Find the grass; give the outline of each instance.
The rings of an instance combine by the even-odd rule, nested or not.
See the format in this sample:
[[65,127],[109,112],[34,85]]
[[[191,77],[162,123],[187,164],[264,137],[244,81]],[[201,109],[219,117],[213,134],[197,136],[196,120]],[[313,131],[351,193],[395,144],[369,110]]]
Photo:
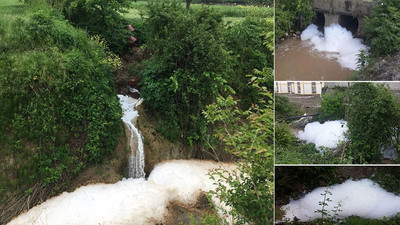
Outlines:
[[10,15],[14,16],[15,15],[20,15],[24,13],[27,8],[23,3],[17,0],[1,0],[0,3],[0,14],[5,15]]
[[[212,5],[196,4],[192,4],[190,8],[210,7],[221,13],[224,17],[224,21],[235,21],[239,20],[248,15],[264,17],[273,17],[273,8],[262,7],[252,6],[245,6],[237,5],[239,6],[227,5]],[[128,12],[124,14],[124,17],[128,19],[141,19],[141,13],[143,13],[146,7],[146,1],[138,1],[133,3],[132,4],[132,8]],[[182,5],[186,4],[182,2]]]

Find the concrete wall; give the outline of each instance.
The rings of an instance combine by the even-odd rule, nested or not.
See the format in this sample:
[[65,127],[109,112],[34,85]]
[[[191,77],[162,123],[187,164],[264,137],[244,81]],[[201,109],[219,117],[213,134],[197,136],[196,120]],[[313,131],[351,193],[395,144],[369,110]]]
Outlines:
[[334,23],[339,23],[339,16],[344,15],[356,17],[358,20],[358,29],[355,33],[356,36],[364,36],[364,25],[363,18],[366,16],[371,14],[376,3],[376,1],[372,0],[312,0],[312,4],[314,11],[324,13],[325,17],[325,27],[326,27]]

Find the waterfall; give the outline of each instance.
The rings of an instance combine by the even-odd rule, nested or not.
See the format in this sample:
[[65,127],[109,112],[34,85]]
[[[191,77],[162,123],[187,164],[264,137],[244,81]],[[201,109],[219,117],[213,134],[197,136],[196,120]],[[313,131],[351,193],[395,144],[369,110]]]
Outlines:
[[[139,131],[135,126],[136,121],[139,115],[136,107],[142,103],[142,99],[135,99],[131,97],[123,95],[118,95],[123,112],[123,117],[121,118],[127,126],[130,131],[129,146],[130,146],[131,154],[129,162],[129,177],[136,178],[145,177],[144,166],[145,166],[144,155],[144,151],[142,137]],[[136,143],[135,139],[137,141],[137,145]]]

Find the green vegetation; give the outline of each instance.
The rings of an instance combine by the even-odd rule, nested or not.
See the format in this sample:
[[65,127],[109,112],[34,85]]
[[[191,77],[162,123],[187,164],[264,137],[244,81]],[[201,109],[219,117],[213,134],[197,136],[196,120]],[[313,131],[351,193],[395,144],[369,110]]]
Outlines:
[[376,56],[381,56],[390,54],[396,52],[400,50],[400,26],[399,22],[400,16],[400,2],[396,0],[379,0],[374,10],[373,14],[365,19],[365,31],[367,39],[371,47],[371,52]]
[[301,115],[300,109],[290,102],[289,98],[279,95],[275,95],[275,112],[276,120],[280,120],[288,117]]
[[261,106],[256,105],[250,109],[245,111],[241,110],[236,106],[237,102],[231,97],[224,98],[219,96],[216,103],[208,106],[205,115],[210,124],[223,124],[223,126],[217,126],[214,136],[223,142],[223,149],[239,158],[238,171],[226,175],[225,170],[215,172],[212,176],[219,188],[213,194],[232,208],[231,212],[225,212],[234,218],[235,224],[255,224],[260,225],[273,223],[273,193],[274,189],[273,174],[273,122],[272,95],[265,86],[258,86],[268,80],[272,74],[263,74],[262,78],[256,78],[253,85],[259,91],[261,96],[260,100]]
[[224,86],[227,71],[229,71],[228,54],[224,48],[222,32],[223,30],[222,17],[208,8],[188,11],[179,4],[173,2],[169,3],[149,4],[148,17],[145,23],[148,34],[147,45],[153,55],[146,63],[142,73],[142,93],[147,102],[146,106],[150,112],[156,112],[162,117],[160,121],[161,132],[167,137],[173,140],[181,137],[193,146],[193,142],[199,140],[206,130],[206,123],[201,114],[202,110],[215,99],[219,92],[227,88]]
[[284,37],[288,34],[294,31],[303,29],[309,25],[315,15],[314,11],[312,9],[310,0],[275,0],[276,8],[275,18],[276,22],[275,35],[275,40],[278,40]]
[[[146,111],[158,124],[157,131],[171,140],[182,142],[192,150],[218,148],[219,152],[227,152],[239,161],[239,172],[230,175],[228,179],[232,191],[217,190],[216,194],[233,208],[231,214],[239,224],[266,224],[272,222],[273,182],[273,112],[272,108],[273,64],[273,9],[265,7],[216,5],[208,6],[194,4],[188,11],[182,2],[133,2],[126,0],[89,0],[27,0],[17,4],[15,0],[8,0],[0,5],[0,100],[2,104],[0,111],[0,166],[6,170],[0,176],[1,209],[6,208],[11,196],[30,198],[32,194],[45,190],[39,197],[30,201],[31,205],[65,190],[73,179],[90,164],[101,164],[105,157],[113,154],[122,130],[121,111],[116,94],[115,81],[121,76],[141,77],[141,92],[145,102]],[[132,34],[124,27],[131,23],[136,29],[134,34],[138,39],[134,48],[128,50],[127,39]],[[221,223],[220,219],[211,214],[204,217],[204,224]],[[9,209],[13,214],[1,219],[0,223],[6,222],[25,208]],[[225,134],[225,122],[230,132]],[[259,4],[271,4],[261,0]],[[237,117],[223,118],[230,115]]]
[[0,14],[0,100],[2,104],[0,111],[0,125],[1,167],[6,169],[0,175],[0,200],[6,200],[10,193],[14,194],[23,191],[37,183],[52,187],[54,193],[65,189],[65,184],[90,162],[100,162],[104,155],[114,152],[121,130],[121,112],[113,83],[112,73],[120,64],[119,59],[113,54],[107,52],[103,43],[97,37],[90,37],[83,31],[73,27],[56,11],[41,5],[40,10],[34,10],[21,17],[11,18]]
[[[391,56],[399,52],[400,50],[400,24],[398,23],[400,16],[400,2],[395,0],[379,0],[377,3],[371,16],[365,18],[364,21],[365,32],[366,38],[371,48],[370,53],[362,52],[358,55],[358,65],[359,69],[358,76],[362,76],[362,79],[376,79],[377,68],[376,64],[383,60],[390,60]],[[382,78],[386,80],[391,78]],[[393,69],[399,69],[398,67]]]
[[[340,143],[334,152],[330,149],[315,150],[314,144],[306,144],[293,135],[289,126],[285,123],[280,123],[276,125],[276,161],[279,163],[381,163],[383,158],[382,149],[387,149],[391,147],[398,149],[399,137],[400,137],[398,129],[400,118],[399,110],[400,108],[399,101],[387,86],[364,83],[354,83],[349,89],[335,89],[331,92],[322,96],[318,119],[322,123],[328,120],[336,120],[343,119],[347,121],[348,131],[346,135],[347,141]],[[289,103],[283,101],[277,102],[276,108],[287,112],[291,112],[288,108]]]
[[320,122],[324,122],[330,120],[339,120],[344,118],[345,116],[345,100],[344,102],[345,96],[346,98],[345,92],[339,90],[335,90],[331,93],[323,95],[323,98],[321,102],[321,106],[319,110],[318,111],[318,119]]

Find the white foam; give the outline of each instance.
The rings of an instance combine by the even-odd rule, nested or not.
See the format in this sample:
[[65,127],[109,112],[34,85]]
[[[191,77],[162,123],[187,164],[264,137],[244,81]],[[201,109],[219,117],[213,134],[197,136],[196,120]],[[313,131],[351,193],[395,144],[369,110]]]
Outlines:
[[361,50],[368,50],[367,46],[363,44],[361,39],[353,37],[352,33],[345,28],[340,26],[339,24],[332,24],[324,29],[324,33],[318,31],[318,27],[312,23],[302,32],[301,37],[302,41],[309,40],[312,44],[314,49],[322,52],[331,53],[327,56],[336,58],[338,62],[342,67],[347,68],[354,70],[357,70],[357,56]]
[[321,217],[321,213],[314,212],[323,208],[319,203],[323,202],[325,197],[320,194],[324,194],[326,190],[330,191],[333,195],[327,194],[327,197],[333,201],[329,202],[325,202],[329,205],[325,208],[330,216],[334,215],[335,206],[342,205],[338,208],[343,211],[338,212],[338,218],[341,219],[354,215],[364,218],[373,218],[380,219],[384,217],[389,217],[393,216],[400,211],[400,197],[386,191],[379,186],[379,185],[368,179],[365,179],[357,181],[349,180],[341,184],[334,185],[327,189],[327,187],[321,187],[314,190],[298,200],[292,200],[289,204],[282,207],[286,214],[285,219],[293,220],[295,216],[302,221],[308,221],[319,218]]
[[[174,160],[158,164],[154,169],[147,180],[143,178],[134,179],[132,178],[126,179],[114,184],[98,184],[81,187],[70,193],[66,192],[43,203],[35,207],[11,221],[8,225],[40,225],[44,224],[59,225],[75,225],[79,224],[92,225],[120,225],[124,224],[137,225],[143,225],[160,223],[164,223],[168,212],[167,206],[169,202],[176,201],[186,204],[194,204],[201,192],[205,192],[215,188],[208,174],[212,169],[223,167],[230,170],[235,168],[232,164],[222,163],[218,163],[207,161],[185,160]],[[218,205],[219,201],[213,202]]]
[[128,96],[118,95],[123,113],[123,117],[121,118],[127,126],[130,131],[130,135],[129,144],[131,150],[131,154],[129,162],[129,177],[138,178],[145,177],[144,166],[145,168],[145,157],[142,137],[139,131],[135,126],[136,121],[139,116],[138,112],[135,108],[142,103],[142,99],[135,99]]
[[313,122],[306,125],[304,131],[299,131],[297,137],[308,142],[315,143],[316,147],[320,147],[337,148],[339,141],[345,141],[345,133],[348,129],[347,126],[347,122],[343,120],[339,120],[337,121],[328,121],[322,124],[318,122]]

